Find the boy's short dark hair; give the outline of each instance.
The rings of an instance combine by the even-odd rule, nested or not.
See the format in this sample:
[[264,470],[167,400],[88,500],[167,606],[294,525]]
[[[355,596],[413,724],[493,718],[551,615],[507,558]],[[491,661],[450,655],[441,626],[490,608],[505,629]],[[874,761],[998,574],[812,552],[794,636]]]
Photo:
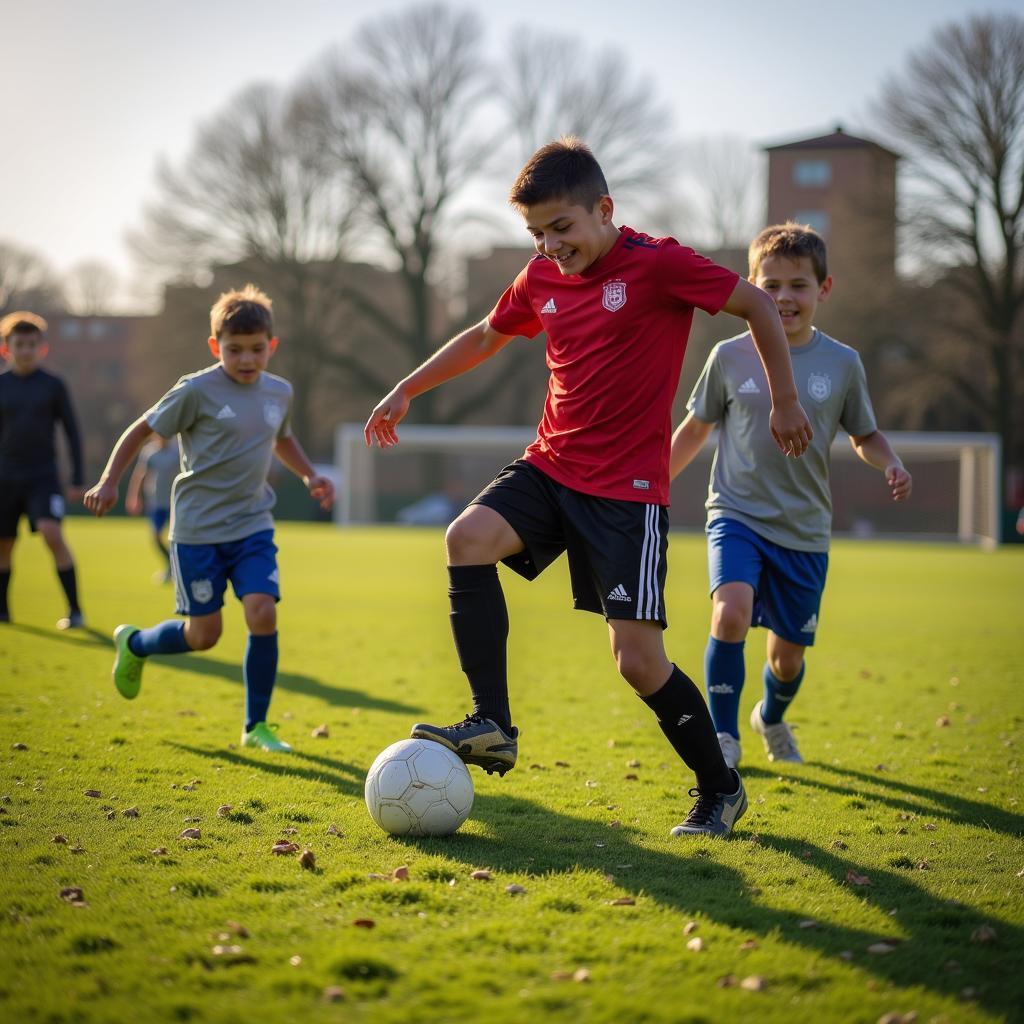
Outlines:
[[749,276],[756,276],[763,260],[769,257],[777,256],[793,260],[805,257],[809,258],[819,284],[824,282],[828,275],[826,245],[823,238],[810,226],[790,221],[770,226],[761,231],[751,243],[748,252]]
[[273,335],[272,301],[268,296],[253,284],[246,284],[243,289],[222,293],[211,309],[210,317],[211,333],[213,337],[218,339],[223,335],[247,335],[265,332],[269,338]]
[[41,336],[47,329],[47,323],[42,317],[28,311],[15,311],[3,317],[0,321],[0,340],[6,342],[10,336],[16,333],[34,333]]
[[532,206],[555,199],[565,199],[590,211],[602,197],[609,194],[607,183],[600,166],[587,145],[576,136],[564,136],[538,149],[520,172],[509,193],[509,202],[520,212]]

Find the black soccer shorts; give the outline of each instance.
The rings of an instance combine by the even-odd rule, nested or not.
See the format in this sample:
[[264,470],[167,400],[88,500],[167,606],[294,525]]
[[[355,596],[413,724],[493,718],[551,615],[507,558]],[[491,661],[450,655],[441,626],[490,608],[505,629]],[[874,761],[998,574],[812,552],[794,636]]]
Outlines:
[[590,496],[561,484],[521,459],[505,467],[471,503],[484,505],[502,516],[522,540],[525,550],[503,560],[508,567],[532,581],[563,552],[567,553],[575,609],[602,614],[608,619],[652,620],[667,626],[664,598],[667,564],[668,509],[664,506]]
[[55,474],[28,479],[6,478],[0,480],[0,538],[13,538],[17,536],[18,523],[22,515],[27,515],[31,530],[35,533],[39,519],[63,520],[65,507],[61,488]]

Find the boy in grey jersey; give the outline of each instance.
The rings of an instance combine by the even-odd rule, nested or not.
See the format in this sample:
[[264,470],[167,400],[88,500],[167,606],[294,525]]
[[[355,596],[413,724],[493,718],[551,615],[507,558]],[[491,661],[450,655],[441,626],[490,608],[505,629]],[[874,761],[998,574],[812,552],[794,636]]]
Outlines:
[[276,603],[280,595],[271,510],[276,499],[266,480],[274,454],[304,482],[312,496],[328,509],[334,498],[332,482],[317,473],[289,428],[292,390],[288,381],[264,372],[278,341],[273,335],[271,300],[251,284],[242,290],[223,294],[212,309],[209,348],[219,363],[183,378],[118,440],[99,482],[85,494],[84,505],[100,517],[117,502],[119,478],[151,435],[181,438],[181,470],[173,485],[170,536],[178,614],[187,616],[186,621],[168,620],[146,630],[123,624],[113,632],[117,654],[113,669],[114,682],[124,698],[134,698],[139,691],[144,658],[151,654],[174,654],[212,648],[221,636],[223,598],[229,580],[243,606],[249,637],[243,667],[247,706],[241,744],[281,753],[291,749],[266,722],[277,666]]
[[748,333],[720,343],[712,351],[688,402],[689,414],[673,436],[670,466],[673,478],[691,462],[717,423],[720,428],[707,499],[710,586],[713,603],[711,633],[705,655],[705,678],[711,712],[727,763],[735,767],[741,757],[737,716],[744,677],[744,642],[751,624],[768,627],[764,696],[751,711],[751,727],[761,736],[770,760],[802,762],[791,728],[782,718],[804,678],[804,650],[813,644],[827,568],[832,513],[829,480],[829,452],[837,430],[842,426],[861,460],[883,471],[894,501],[904,501],[911,493],[911,476],[877,427],[858,353],[823,334],[812,325],[816,308],[831,291],[824,241],[811,228],[789,223],[766,228],[752,242],[749,252],[750,280],[773,296],[788,339],[799,395],[812,425],[813,438],[801,460],[787,460],[763,440],[770,404],[763,370]]

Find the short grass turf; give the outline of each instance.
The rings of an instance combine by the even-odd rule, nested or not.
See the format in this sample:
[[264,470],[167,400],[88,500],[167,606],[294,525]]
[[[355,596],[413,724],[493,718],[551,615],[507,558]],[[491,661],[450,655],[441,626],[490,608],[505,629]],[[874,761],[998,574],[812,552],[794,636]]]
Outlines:
[[[772,766],[745,724],[743,770],[752,805],[732,840],[672,839],[668,831],[687,812],[689,781],[650,716],[615,673],[601,619],[572,611],[564,563],[531,585],[507,574],[513,711],[522,731],[519,766],[503,780],[473,771],[477,803],[457,836],[430,840],[392,839],[371,823],[362,801],[365,767],[416,720],[457,721],[468,705],[450,640],[441,532],[284,525],[277,532],[285,598],[279,607],[281,672],[271,714],[296,753],[272,756],[238,748],[244,630],[237,602],[228,604],[223,641],[211,652],[148,662],[139,699],[124,702],[112,687],[110,630],[122,621],[148,625],[172,613],[171,590],[149,582],[156,565],[141,522],[72,520],[67,529],[79,563],[88,630],[62,635],[52,625],[63,610],[55,574],[38,538],[21,536],[11,590],[14,624],[0,627],[0,1017],[23,1021],[251,1021],[257,1017],[315,1021],[857,1022],[916,1012],[918,1022],[1024,1020],[1024,859],[1021,773],[1024,551],[839,542],[835,546],[819,636],[793,719],[807,764]],[[673,658],[699,679],[708,615],[702,537],[672,537],[667,644]],[[760,694],[763,633],[749,638],[743,720]],[[270,852],[279,838],[313,850],[315,867]]]

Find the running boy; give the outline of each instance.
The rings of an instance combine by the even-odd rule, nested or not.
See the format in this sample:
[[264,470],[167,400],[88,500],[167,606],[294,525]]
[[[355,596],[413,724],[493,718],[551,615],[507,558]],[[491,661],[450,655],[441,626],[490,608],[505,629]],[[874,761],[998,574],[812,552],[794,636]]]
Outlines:
[[8,590],[12,569],[12,555],[21,516],[27,515],[31,531],[40,533],[51,551],[68,606],[67,614],[56,622],[57,629],[81,628],[85,624],[78,600],[76,571],[73,556],[64,539],[61,526],[65,508],[63,491],[59,482],[54,429],[60,422],[67,440],[71,458],[71,485],[67,492],[74,501],[82,496],[83,464],[80,434],[67,389],[62,380],[40,368],[47,351],[44,339],[46,320],[30,312],[21,311],[8,314],[0,322],[0,357],[8,361],[11,369],[0,375],[0,622],[9,622]]
[[806,647],[813,645],[827,569],[831,523],[830,448],[841,425],[860,459],[882,471],[894,501],[903,501],[911,494],[911,477],[876,424],[860,359],[854,350],[826,336],[813,325],[817,305],[827,299],[832,286],[823,239],[809,227],[788,223],[765,228],[749,246],[749,279],[775,299],[788,342],[799,394],[808,404],[814,439],[802,460],[788,460],[762,438],[770,413],[767,383],[750,333],[722,342],[713,349],[688,402],[689,414],[672,437],[671,474],[673,478],[691,462],[716,423],[720,429],[706,506],[710,587],[713,604],[710,635],[705,655],[705,679],[711,711],[726,762],[734,768],[741,759],[737,713],[744,679],[744,639],[751,624],[768,627],[763,699],[756,704],[750,716],[751,728],[762,737],[769,760],[802,762],[791,728],[782,718],[804,679]]
[[246,693],[242,745],[280,753],[292,750],[266,721],[277,670],[278,648],[275,605],[280,596],[271,510],[275,499],[267,480],[273,454],[304,482],[310,494],[326,509],[333,503],[333,484],[317,473],[289,428],[293,389],[287,381],[264,371],[278,343],[273,330],[270,298],[250,284],[242,290],[222,294],[211,310],[210,351],[219,363],[183,377],[161,400],[127,429],[115,446],[100,481],[85,494],[85,505],[99,517],[116,504],[120,477],[152,434],[181,438],[182,470],[173,487],[170,538],[178,612],[186,621],[167,620],[147,629],[122,624],[113,632],[117,652],[112,675],[121,695],[131,700],[138,694],[145,657],[154,654],[177,654],[213,648],[221,635],[223,598],[229,581],[242,604],[249,635],[242,669]]
[[453,639],[473,695],[473,712],[453,726],[415,725],[411,735],[443,743],[469,762],[503,774],[516,764],[518,731],[511,723],[506,674],[507,610],[495,563],[501,561],[529,580],[536,577],[564,551],[568,553],[575,608],[605,615],[618,670],[653,711],[671,745],[697,776],[696,803],[674,833],[728,834],[747,806],[739,774],[725,765],[705,702],[693,682],[667,659],[663,644],[671,406],[695,305],[712,313],[723,309],[749,320],[768,370],[775,402],[770,427],[783,451],[798,457],[810,440],[810,428],[796,395],[783,332],[771,300],[752,285],[669,239],[656,239],[613,223],[613,202],[598,162],[582,142],[570,137],[543,146],[525,165],[511,191],[509,200],[522,217],[538,251],[484,320],[459,334],[401,382],[375,407],[365,427],[366,442],[386,448],[398,443],[396,429],[413,398],[493,356],[515,337],[547,332],[548,394],[537,438],[521,458],[504,469],[449,528],[446,538]]
[[154,435],[143,447],[128,482],[125,501],[126,511],[131,515],[139,515],[145,512],[149,521],[152,539],[162,558],[164,569],[154,575],[154,583],[167,583],[171,581],[170,552],[164,538],[170,519],[172,487],[180,468],[179,450],[176,437],[169,439]]

